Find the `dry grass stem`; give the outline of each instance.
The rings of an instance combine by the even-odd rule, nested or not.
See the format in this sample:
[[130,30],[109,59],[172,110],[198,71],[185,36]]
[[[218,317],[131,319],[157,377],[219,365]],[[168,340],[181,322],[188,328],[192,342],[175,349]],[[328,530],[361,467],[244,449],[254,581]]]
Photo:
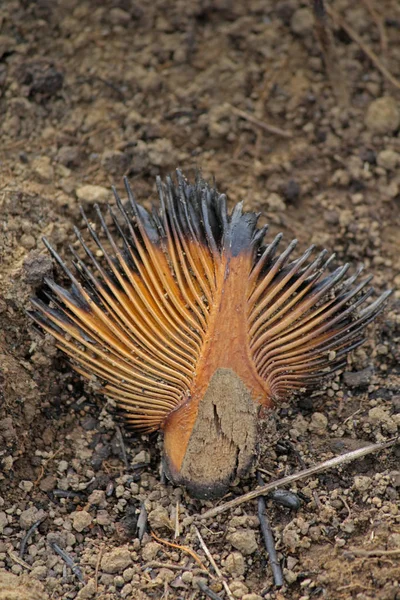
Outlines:
[[325,8],[323,0],[313,0],[312,4],[314,9],[315,25],[314,30],[323,55],[326,71],[331,83],[332,90],[336,96],[339,105],[346,107],[350,102],[349,94],[337,55],[336,49],[332,32],[327,22]]
[[327,12],[338,26],[342,28],[352,40],[358,44],[362,50],[381,73],[395,88],[400,89],[400,81],[386,68],[378,57],[369,46],[367,46],[357,32],[349,25],[345,21],[332,7],[327,6],[326,9]]
[[286,138],[288,139],[293,137],[293,133],[291,132],[265,122],[258,119],[254,116],[244,111],[233,106],[230,107],[233,113],[242,118],[271,134]]
[[217,575],[220,579],[223,585],[229,599],[234,600],[232,593],[220,570],[208,548],[203,539],[198,528],[194,526],[196,534],[199,540],[201,546],[206,555],[215,571]]
[[192,549],[185,546],[180,545],[158,537],[154,532],[151,532],[151,536],[158,542],[165,545],[181,550],[190,555],[200,566],[202,570],[204,570],[212,577],[209,571],[202,562],[200,558]]
[[214,517],[226,511],[236,507],[244,503],[266,494],[273,490],[300,480],[312,475],[323,472],[329,469],[343,465],[372,453],[378,452],[393,446],[399,442],[399,436],[386,442],[369,445],[359,449],[338,456],[318,464],[314,466],[265,485],[221,505],[211,509],[200,515],[197,515],[198,518],[203,519]]

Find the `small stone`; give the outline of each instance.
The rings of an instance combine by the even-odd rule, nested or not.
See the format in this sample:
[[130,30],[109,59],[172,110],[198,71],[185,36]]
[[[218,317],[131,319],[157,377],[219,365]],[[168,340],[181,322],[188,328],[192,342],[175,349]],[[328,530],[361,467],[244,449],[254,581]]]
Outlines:
[[39,488],[43,491],[45,492],[49,492],[53,490],[56,486],[57,480],[55,476],[51,475],[49,475],[41,480],[39,484]]
[[393,533],[389,535],[388,540],[388,548],[391,549],[400,549],[400,533]]
[[312,12],[307,8],[298,8],[293,14],[290,23],[291,28],[294,33],[302,37],[310,34],[314,26],[314,18]]
[[112,574],[119,573],[123,571],[128,567],[132,565],[133,563],[130,553],[127,547],[118,547],[107,553],[103,557],[101,563],[101,569],[106,573]]
[[96,521],[98,525],[105,526],[110,525],[111,521],[111,519],[109,513],[105,510],[98,510],[96,516]]
[[43,580],[46,579],[47,575],[47,567],[45,566],[39,565],[41,566],[34,567],[30,572],[30,576],[34,578],[39,580]]
[[148,520],[150,524],[153,529],[162,529],[169,526],[170,521],[168,512],[166,508],[162,506],[158,506],[148,514]]
[[141,464],[149,464],[150,462],[150,455],[148,451],[144,450],[143,450],[134,456],[131,462],[132,466],[134,465]]
[[4,529],[8,524],[8,520],[7,515],[5,512],[1,511],[0,514],[0,534],[2,534]]
[[312,414],[311,421],[309,428],[316,433],[320,435],[325,433],[328,424],[328,420],[326,416],[322,413],[316,412]]
[[79,200],[87,202],[91,204],[100,203],[106,202],[109,198],[109,190],[104,187],[96,185],[86,185],[79,187],[76,191],[76,195]]
[[148,143],[147,145],[148,149],[148,154],[149,160],[151,165],[159,167],[166,167],[177,162],[177,152],[172,143],[169,139],[165,138],[160,138]]
[[146,544],[143,548],[142,553],[143,560],[147,561],[151,561],[155,559],[158,553],[161,548],[160,544],[156,542],[150,541],[150,542]]
[[89,495],[88,499],[88,503],[92,505],[104,505],[106,501],[105,491],[103,490],[93,490],[93,492]]
[[193,573],[190,571],[184,571],[181,576],[182,582],[190,585],[191,583],[192,585],[193,577]]
[[381,167],[387,170],[394,170],[400,163],[400,154],[392,150],[388,149],[387,150],[383,150],[378,154],[377,159],[377,164]]
[[227,556],[225,563],[225,569],[234,576],[242,576],[245,571],[245,561],[243,556],[240,552],[234,551]]
[[51,182],[54,178],[54,170],[50,162],[50,158],[46,156],[42,156],[37,158],[32,161],[32,168],[39,181],[44,182],[42,183],[47,183]]
[[60,460],[58,463],[58,469],[57,467],[58,472],[63,473],[68,470],[68,462],[64,460]]
[[113,175],[119,176],[125,174],[128,169],[131,160],[128,154],[118,151],[110,151],[108,150],[103,153],[101,163],[104,169],[109,173]]
[[34,484],[32,481],[22,480],[19,484],[19,488],[26,492],[30,492],[34,486]]
[[118,25],[123,26],[127,24],[131,21],[131,15],[126,11],[120,8],[116,7],[110,10],[108,14],[108,20],[114,25]]
[[70,168],[79,167],[81,160],[81,152],[78,146],[62,146],[59,150],[57,154],[57,161],[64,166]]
[[288,527],[286,527],[283,532],[282,537],[283,544],[292,552],[296,550],[300,545],[300,538],[298,533],[294,530]]
[[34,286],[41,285],[45,277],[51,277],[53,270],[53,266],[51,258],[47,253],[43,254],[38,250],[32,250],[26,257],[23,263],[23,268],[25,279],[28,283]]
[[370,380],[374,373],[373,367],[367,367],[361,371],[351,372],[345,372],[343,375],[344,381],[347,386],[351,388],[355,388],[369,385]]
[[122,598],[126,598],[129,596],[133,597],[132,595],[133,591],[133,587],[132,584],[128,583],[122,588],[120,594]]
[[248,593],[250,594],[244,594],[246,595],[242,596],[242,600],[263,600],[263,597],[257,594],[253,593]]
[[354,481],[354,488],[360,492],[364,492],[368,490],[371,486],[372,480],[371,478],[367,476],[359,475],[360,476],[355,476]]
[[233,596],[236,598],[242,599],[244,595],[248,593],[248,587],[241,581],[236,580],[230,583],[230,588]]
[[135,574],[135,570],[131,567],[129,568],[124,570],[122,575],[124,579],[125,582],[130,582]]
[[249,555],[253,553],[257,550],[258,546],[255,535],[254,531],[250,529],[239,529],[227,535],[227,541],[230,542],[233,547],[238,550],[245,555]]
[[365,119],[365,123],[367,127],[371,132],[379,134],[388,134],[394,132],[399,127],[400,121],[400,110],[398,102],[393,97],[385,96],[372,101],[368,108]]
[[37,509],[36,507],[30,507],[30,508],[22,512],[19,519],[20,525],[22,529],[27,530],[35,523],[46,515],[45,511],[41,509]]
[[31,250],[36,247],[36,241],[35,237],[30,234],[23,234],[20,239],[20,243],[22,247],[26,248],[27,250]]
[[90,526],[93,520],[93,517],[87,511],[83,510],[84,511],[76,511],[71,514],[73,523],[73,527],[76,531],[81,532],[86,528]]
[[78,592],[77,597],[78,600],[87,600],[95,596],[96,594],[96,581],[93,579],[89,579],[85,586]]
[[298,576],[296,573],[289,569],[283,569],[284,577],[286,582],[290,585],[291,585],[297,581]]
[[284,200],[276,193],[272,193],[270,194],[269,194],[266,200],[267,208],[269,211],[274,212],[282,212],[286,210],[286,206]]
[[299,184],[295,179],[291,179],[286,183],[285,183],[282,189],[283,195],[287,201],[292,204],[296,202],[299,198],[301,193],[301,189]]
[[386,422],[389,416],[387,412],[382,408],[378,406],[375,407],[371,409],[370,409],[368,413],[368,417],[369,421],[373,424],[382,424]]

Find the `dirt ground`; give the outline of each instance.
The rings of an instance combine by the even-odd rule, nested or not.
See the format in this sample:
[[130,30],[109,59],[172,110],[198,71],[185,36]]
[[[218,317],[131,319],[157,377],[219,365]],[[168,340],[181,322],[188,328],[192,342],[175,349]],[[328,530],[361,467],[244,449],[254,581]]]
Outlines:
[[[123,191],[122,176],[128,175],[138,197],[145,203],[155,196],[154,178],[180,168],[191,178],[199,166],[205,178],[214,178],[232,203],[244,198],[246,208],[261,211],[270,225],[270,236],[282,231],[287,241],[297,236],[301,251],[311,244],[337,252],[338,261],[364,262],[377,290],[400,287],[400,4],[395,0],[331,1],[346,27],[333,27],[337,56],[330,68],[333,88],[314,34],[312,15],[301,0],[190,0],[139,2],[131,0],[4,0],[0,6],[0,379],[3,396],[0,407],[0,599],[204,599],[198,587],[199,577],[222,598],[228,598],[220,577],[210,577],[182,547],[194,550],[213,574],[194,529],[195,515],[213,504],[191,499],[183,490],[160,483],[158,437],[124,435],[127,458],[124,462],[120,432],[104,403],[74,374],[49,338],[40,336],[26,316],[30,297],[40,292],[44,276],[58,274],[40,240],[45,234],[64,258],[74,238],[73,225],[81,225],[80,204],[93,216],[93,204],[111,201],[110,185]],[[274,587],[256,516],[258,507],[254,501],[198,527],[234,598],[245,600],[276,599],[400,600],[400,453],[398,447],[293,485],[303,502],[297,511],[266,501],[286,581],[281,591]],[[350,358],[347,370],[316,392],[280,405],[266,420],[262,466],[272,480],[351,449],[395,436],[400,426],[400,292],[395,291],[383,316],[370,329],[368,342]],[[146,532],[141,543],[137,538],[137,520],[144,504],[155,535],[180,547],[158,543]],[[353,30],[397,80],[391,81],[374,65],[352,35]],[[229,498],[257,486],[254,474],[233,488]],[[58,546],[80,567],[72,570],[56,552]],[[35,522],[36,526],[20,556],[21,542]],[[263,122],[278,128],[274,134],[261,126]]]

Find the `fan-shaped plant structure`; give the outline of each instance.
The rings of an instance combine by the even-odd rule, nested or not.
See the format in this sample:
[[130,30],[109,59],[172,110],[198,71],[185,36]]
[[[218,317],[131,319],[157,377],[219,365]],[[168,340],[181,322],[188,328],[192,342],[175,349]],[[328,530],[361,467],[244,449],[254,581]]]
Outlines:
[[176,185],[169,178],[164,185],[158,179],[159,207],[149,212],[137,203],[127,182],[128,203],[125,207],[115,190],[116,210],[109,207],[107,217],[96,207],[100,232],[83,216],[89,234],[86,239],[76,230],[85,258],[73,248],[73,272],[46,241],[49,250],[72,283],[67,291],[52,280],[46,280],[50,304],[34,299],[33,319],[47,332],[52,334],[79,374],[100,380],[104,394],[113,399],[124,415],[127,426],[144,431],[163,430],[165,467],[170,479],[197,495],[210,496],[223,493],[231,480],[245,472],[255,454],[259,407],[272,405],[343,367],[348,353],[362,343],[365,328],[382,310],[389,291],[371,303],[366,302],[374,290],[368,286],[371,278],[360,279],[361,269],[348,277],[348,264],[331,270],[332,259],[325,250],[315,256],[313,246],[294,259],[295,239],[280,253],[281,234],[266,242],[266,227],[257,227],[258,214],[244,211],[240,202],[229,214],[225,197],[199,178],[193,186],[178,172]]

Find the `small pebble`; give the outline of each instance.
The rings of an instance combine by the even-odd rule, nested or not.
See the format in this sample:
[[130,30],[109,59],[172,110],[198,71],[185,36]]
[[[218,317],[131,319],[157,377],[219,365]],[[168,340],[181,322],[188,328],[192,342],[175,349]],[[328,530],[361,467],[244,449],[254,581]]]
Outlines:
[[365,124],[370,131],[377,134],[389,134],[394,132],[400,125],[400,103],[391,96],[385,96],[372,101],[368,108],[365,118]]
[[84,510],[82,511],[76,511],[71,514],[73,525],[73,527],[76,531],[81,532],[86,528],[90,526],[93,520],[91,514]]
[[130,553],[127,547],[118,547],[109,552],[104,554],[101,561],[101,568],[104,572],[109,574],[120,573],[133,564],[132,558]]
[[258,544],[255,536],[255,532],[251,529],[240,529],[228,534],[226,538],[229,543],[236,549],[245,555],[249,555],[255,552],[258,548]]
[[85,185],[78,188],[76,191],[77,198],[81,201],[87,202],[91,204],[99,203],[103,203],[110,199],[110,193],[108,189],[104,187],[96,185]]

